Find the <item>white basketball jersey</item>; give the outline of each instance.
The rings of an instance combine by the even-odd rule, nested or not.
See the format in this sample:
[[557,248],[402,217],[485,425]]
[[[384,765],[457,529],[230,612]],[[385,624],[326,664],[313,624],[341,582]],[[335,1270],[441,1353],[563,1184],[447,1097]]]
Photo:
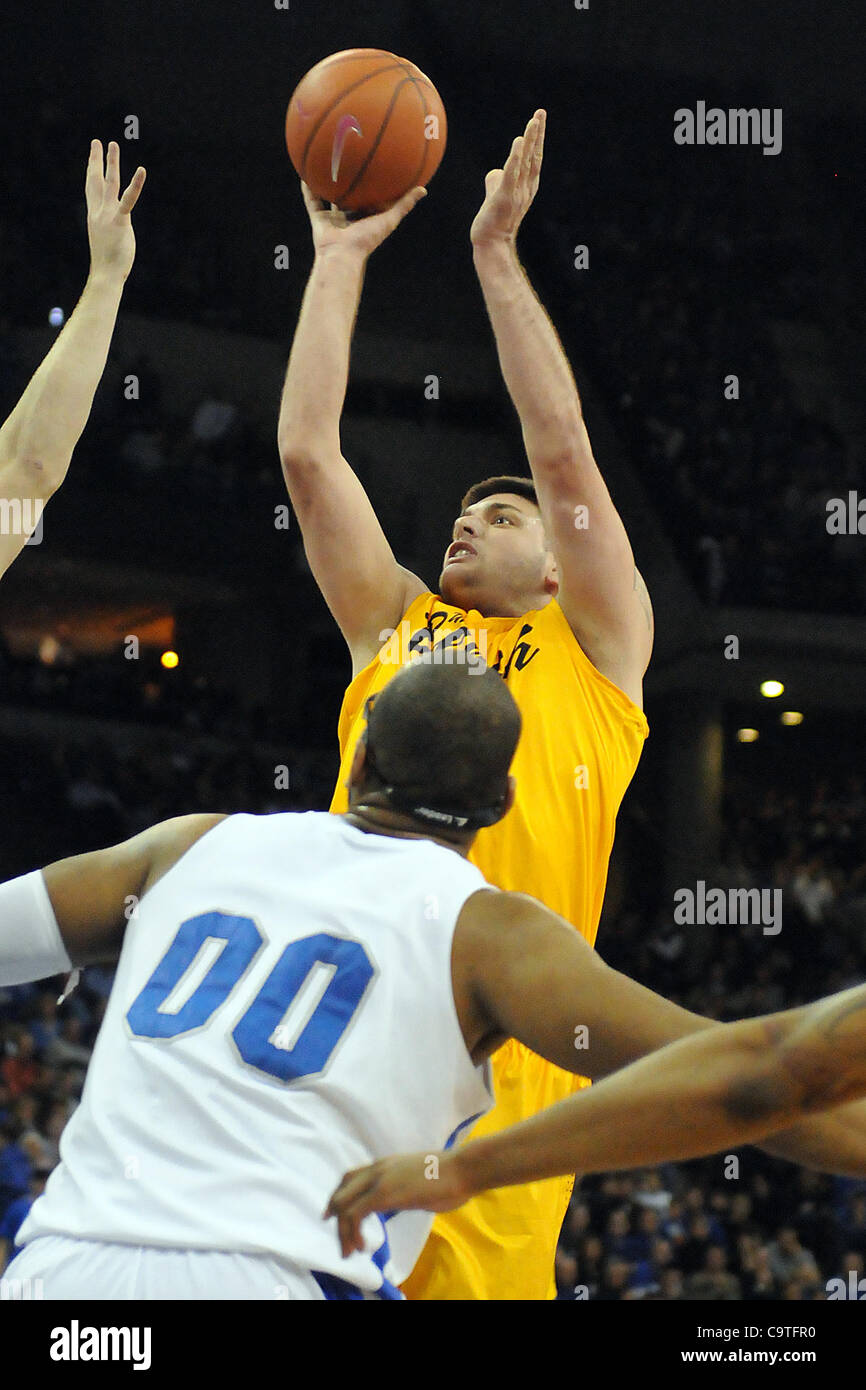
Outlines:
[[456,853],[432,843],[367,833],[328,813],[232,815],[202,837],[142,899],[128,924],[113,988],[87,1074],[82,1100],[61,1137],[61,1161],[17,1236],[22,1245],[45,1233],[133,1245],[242,1251],[273,1256],[390,1298],[418,1257],[433,1218],[426,1213],[370,1216],[363,1226],[368,1251],[342,1259],[334,1221],[321,1219],[328,1199],[345,1172],[395,1152],[440,1149],[492,1103],[487,1068],[473,1066],[462,1037],[452,992],[451,953],[455,922],[466,898],[487,884],[478,870]]

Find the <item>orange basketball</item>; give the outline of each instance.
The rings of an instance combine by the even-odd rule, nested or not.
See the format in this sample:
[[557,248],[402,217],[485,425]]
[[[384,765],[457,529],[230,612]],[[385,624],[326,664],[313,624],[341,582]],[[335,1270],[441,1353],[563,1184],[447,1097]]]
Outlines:
[[316,196],[349,211],[372,212],[386,208],[415,186],[426,186],[438,167],[445,149],[447,130],[444,106],[434,85],[416,65],[385,50],[357,48],[330,55],[307,72],[293,93],[286,116],[286,143],[294,168]]

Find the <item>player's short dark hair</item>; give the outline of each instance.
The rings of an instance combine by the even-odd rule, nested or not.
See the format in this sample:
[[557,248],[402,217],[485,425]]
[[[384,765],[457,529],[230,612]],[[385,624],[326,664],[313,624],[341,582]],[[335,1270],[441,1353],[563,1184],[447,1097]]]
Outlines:
[[500,475],[488,478],[471,486],[462,499],[460,505],[461,516],[471,506],[494,494],[503,493],[510,493],[518,495],[538,506],[538,499],[535,485],[531,478],[505,475]]
[[[377,695],[367,714],[368,766],[365,770],[365,786],[392,787],[402,810],[416,804],[433,810],[470,816],[501,801],[507,792],[509,769],[520,735],[521,717],[516,702],[502,678],[489,667],[438,663],[422,659],[412,661]],[[369,752],[375,753],[375,767],[369,768]]]

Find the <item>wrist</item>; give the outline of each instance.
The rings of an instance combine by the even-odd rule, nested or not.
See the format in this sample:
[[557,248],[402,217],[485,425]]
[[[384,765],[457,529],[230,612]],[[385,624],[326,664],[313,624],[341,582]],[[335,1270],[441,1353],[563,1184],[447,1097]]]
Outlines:
[[315,248],[314,260],[318,264],[343,264],[362,271],[370,253],[351,244],[330,243],[322,248]]
[[495,1155],[495,1148],[490,1152],[491,1144],[496,1145],[496,1136],[472,1140],[449,1153],[451,1167],[450,1182],[456,1192],[460,1195],[461,1201],[465,1201],[495,1185],[496,1175],[494,1171]]
[[501,236],[487,238],[472,243],[473,259],[477,270],[500,270],[519,266],[515,238]]
[[116,266],[95,266],[91,264],[85,289],[90,288],[104,292],[122,293],[123,288],[128,274]]

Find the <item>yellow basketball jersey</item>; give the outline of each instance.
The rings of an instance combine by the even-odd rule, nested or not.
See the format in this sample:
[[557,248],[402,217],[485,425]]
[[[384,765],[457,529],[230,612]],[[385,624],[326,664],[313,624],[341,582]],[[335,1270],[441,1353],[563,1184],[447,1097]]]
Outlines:
[[[430,592],[413,601],[396,632],[346,690],[339,722],[341,771],[331,810],[339,814],[348,808],[346,785],[357,741],[363,731],[365,700],[380,690],[414,654],[441,647],[440,659],[471,662],[480,656],[504,677],[522,713],[522,732],[511,770],[517,782],[515,806],[501,822],[478,833],[469,857],[490,882],[503,889],[530,894],[573,923],[591,945],[595,942],[619,806],[637,765],[649,729],[644,714],[620,689],[597,671],[579,646],[556,600],[519,618],[491,618],[449,605]],[[565,1178],[502,1189],[475,1198],[458,1211],[437,1216],[430,1239],[404,1290],[416,1299],[542,1299],[555,1296],[553,1269],[557,1240],[574,1179]],[[492,1056],[496,1106],[473,1130],[473,1136],[495,1132],[566,1097],[590,1082],[554,1067],[512,1039]]]

